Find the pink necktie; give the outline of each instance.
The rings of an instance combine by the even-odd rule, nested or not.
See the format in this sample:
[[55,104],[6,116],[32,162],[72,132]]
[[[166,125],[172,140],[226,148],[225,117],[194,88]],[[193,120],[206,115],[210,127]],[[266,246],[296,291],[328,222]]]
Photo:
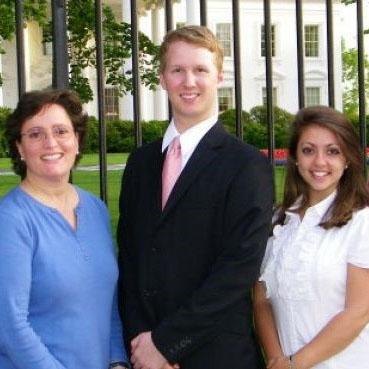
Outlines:
[[175,184],[176,181],[180,174],[181,170],[181,147],[180,143],[179,136],[176,136],[171,143],[168,149],[164,163],[162,173],[162,209],[163,209]]

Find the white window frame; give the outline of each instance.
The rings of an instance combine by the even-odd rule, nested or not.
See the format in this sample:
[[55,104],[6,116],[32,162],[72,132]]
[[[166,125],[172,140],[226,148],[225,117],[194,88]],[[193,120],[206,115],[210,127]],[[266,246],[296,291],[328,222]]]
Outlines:
[[[275,24],[271,24],[271,46],[272,56],[274,59],[277,55],[277,28]],[[261,58],[265,58],[266,55],[264,30],[265,28],[263,23],[260,27],[260,54]]]
[[119,119],[120,115],[119,97],[118,90],[116,87],[106,87],[105,90],[105,113],[104,115],[106,120],[112,120]]
[[[231,23],[223,22],[219,23],[216,23],[215,28],[216,26],[216,36],[223,49],[224,53],[224,57],[229,58],[233,57],[233,42],[232,25]],[[219,28],[224,26],[228,28],[225,32],[224,28],[223,30],[219,29]],[[230,37],[225,37],[228,36]]]
[[[262,87],[261,96],[261,105],[266,106],[267,93],[267,89],[266,86],[264,86]],[[273,106],[278,106],[278,88],[275,86],[273,86],[273,97],[272,95],[273,102]]]
[[[305,24],[304,27],[304,56],[307,58],[319,58],[320,56],[320,52],[321,39],[320,26],[317,24]],[[317,30],[316,31],[317,40],[307,40],[307,27],[313,27]],[[314,44],[316,45],[314,51],[316,51],[317,55],[307,55],[309,49],[309,53],[312,49]]]
[[[218,104],[219,112],[222,112],[234,108],[234,89],[231,87],[220,87],[222,88],[218,88]],[[221,100],[222,98],[226,99],[230,99],[229,103],[226,105],[229,106],[225,109],[221,109]],[[222,92],[227,92],[227,94],[222,95]]]
[[[322,90],[320,86],[306,86],[305,89],[305,105],[306,107],[311,106],[321,105],[322,95]],[[315,93],[317,91],[318,93],[317,100],[315,95],[314,97],[315,101],[312,101],[312,97],[313,98],[311,94],[314,90]]]
[[[44,56],[52,56],[53,54],[53,46],[52,42],[44,42],[43,40],[42,45],[42,51]],[[42,30],[42,37],[44,40],[44,36],[46,32],[46,31],[43,27]]]

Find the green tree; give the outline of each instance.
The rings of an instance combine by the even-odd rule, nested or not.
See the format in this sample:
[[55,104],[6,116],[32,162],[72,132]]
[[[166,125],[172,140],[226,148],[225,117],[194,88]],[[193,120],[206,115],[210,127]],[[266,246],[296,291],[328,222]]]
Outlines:
[[[358,113],[358,100],[359,96],[358,85],[358,53],[357,49],[350,48],[352,49],[343,49],[342,56],[342,63],[344,88],[343,93],[343,107],[344,111],[348,116],[352,116]],[[369,61],[366,55],[364,59],[365,77],[365,90],[368,95],[369,92]]]
[[[15,32],[16,25],[15,24],[15,0],[1,0],[0,5],[0,55],[5,53],[3,46],[3,40],[11,41],[13,37]],[[24,10],[23,14],[25,21],[37,21],[40,25],[44,25],[46,20],[47,8],[47,0],[24,0],[23,6]],[[0,87],[3,83],[1,72],[0,75]]]
[[[70,86],[79,93],[82,101],[86,102],[92,99],[92,90],[89,81],[83,74],[86,67],[95,67],[96,57],[96,52],[95,47],[91,42],[94,38],[95,21],[94,0],[69,0],[68,5],[68,19],[70,68],[71,72]],[[116,87],[120,96],[133,90],[132,79],[132,74],[130,70],[124,70],[125,63],[131,56],[132,45],[130,32],[131,28],[129,24],[122,22],[117,22],[111,8],[104,4],[103,12],[104,54],[104,64],[106,80],[106,84]],[[158,55],[159,47],[153,44],[147,36],[140,32],[139,35],[139,68],[141,80],[143,84],[151,89],[155,89],[159,82],[158,75],[159,60]]]
[[[70,87],[78,92],[83,102],[92,101],[93,95],[89,81],[84,75],[84,70],[88,67],[96,67],[96,50],[94,44],[95,21],[94,0],[67,0],[68,47],[70,66]],[[110,7],[103,4],[104,63],[106,84],[117,87],[119,94],[122,95],[132,90],[132,71],[124,71],[125,62],[131,55],[132,47],[130,33],[131,29],[129,24],[117,21]],[[149,38],[142,33],[139,33],[139,69],[142,83],[151,89],[155,89],[158,84],[158,68],[159,64],[158,53],[159,47],[153,44]],[[25,0],[24,5],[25,20],[35,20],[44,28],[46,37],[44,41],[52,41],[51,30],[51,25],[47,17],[47,0]],[[11,40],[15,31],[14,0],[1,0],[0,9],[0,39]],[[142,6],[149,6],[150,1],[146,1]],[[0,53],[5,51],[0,45]]]
[[11,111],[9,108],[1,107],[0,108],[0,158],[2,157],[6,157],[7,149],[7,145],[6,140],[4,135],[5,129],[5,122]]
[[[250,112],[250,116],[252,120],[253,121],[259,124],[265,125],[266,127],[267,123],[267,109],[265,105],[259,105],[261,106],[256,106],[251,109]],[[289,125],[293,118],[293,115],[287,111],[283,109],[276,106],[274,106],[273,109],[273,119],[275,124],[277,123],[282,124]]]
[[[288,146],[289,136],[290,130],[290,126],[294,116],[292,114],[285,110],[276,106],[273,109],[273,117],[275,140],[275,148],[283,148]],[[265,105],[262,106],[257,106],[253,107],[250,111],[250,115],[251,119],[254,123],[254,125],[263,127],[263,131],[260,127],[258,130],[258,139],[253,132],[248,133],[250,140],[260,139],[264,140],[261,142],[267,142],[267,109]],[[261,147],[267,147],[265,146],[258,146]]]
[[[226,130],[230,133],[235,135],[236,133],[236,110],[234,109],[224,110],[219,116],[219,119],[222,123]],[[242,125],[244,128],[251,122],[249,113],[245,111],[241,111],[241,117]]]

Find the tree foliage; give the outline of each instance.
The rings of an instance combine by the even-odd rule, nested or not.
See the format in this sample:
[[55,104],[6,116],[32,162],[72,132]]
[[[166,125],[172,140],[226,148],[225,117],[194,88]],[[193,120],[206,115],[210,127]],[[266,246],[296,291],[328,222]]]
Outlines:
[[[3,54],[4,51],[1,44],[1,40],[10,40],[13,38],[15,31],[15,0],[1,0],[0,5],[0,49]],[[47,0],[24,0],[23,7],[23,15],[25,20],[29,21],[33,20],[39,22],[40,24],[44,24],[46,18],[47,10]]]
[[[0,5],[0,54],[4,54],[5,50],[3,46],[3,40],[11,41],[15,33],[16,24],[15,23],[15,0],[1,0]],[[25,21],[36,21],[42,26],[45,22],[47,11],[47,0],[24,0],[23,7],[23,16]],[[0,87],[3,83],[2,76],[0,72]]]
[[[259,148],[264,148],[268,146],[267,112],[266,106],[255,106],[249,111],[251,112],[242,111],[241,117],[243,129],[243,135],[245,142],[249,143]],[[283,148],[288,146],[290,126],[294,116],[287,111],[278,107],[274,107],[273,110],[274,117],[273,117],[275,137],[275,148]],[[219,118],[228,132],[235,134],[236,132],[236,112],[234,108],[223,112],[219,116]]]
[[[345,83],[343,94],[343,105],[344,111],[347,115],[352,116],[358,113],[358,101],[359,97],[358,78],[358,53],[357,49],[350,48],[352,49],[343,49],[342,58],[343,76],[343,80]],[[369,61],[367,57],[364,57],[364,68],[366,73],[365,80],[365,91],[369,94]]]
[[[89,80],[84,73],[87,67],[96,67],[95,30],[95,12],[93,0],[67,0],[68,49],[70,66],[70,87],[78,92],[83,102],[92,101],[93,93]],[[107,84],[117,88],[119,95],[132,91],[132,71],[125,68],[127,60],[131,57],[132,44],[130,35],[131,29],[129,24],[117,21],[109,5],[103,5],[104,69]],[[158,48],[145,34],[139,32],[139,67],[141,82],[150,89],[155,89],[159,81],[158,76]],[[46,30],[44,42],[52,41],[51,24],[47,18],[47,0],[25,0],[24,5],[25,20],[35,20]],[[14,34],[15,30],[14,0],[2,0],[0,7],[0,39],[10,40]],[[3,51],[0,43],[0,52]]]

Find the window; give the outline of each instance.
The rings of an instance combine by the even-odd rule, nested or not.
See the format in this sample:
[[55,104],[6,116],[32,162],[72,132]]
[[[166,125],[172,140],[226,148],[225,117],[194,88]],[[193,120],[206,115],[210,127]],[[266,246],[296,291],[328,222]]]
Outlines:
[[[263,87],[262,90],[262,105],[267,105],[267,91],[266,87]],[[275,87],[273,87],[272,91],[273,95],[272,98],[273,102],[273,106],[277,106],[277,88]]]
[[105,119],[110,120],[118,119],[119,117],[119,99],[118,90],[115,88],[106,88],[105,91]]
[[216,36],[223,49],[225,58],[226,57],[231,57],[232,55],[232,47],[231,42],[232,44],[231,35],[231,24],[229,23],[219,23],[217,24],[216,25]]
[[51,39],[50,30],[45,28],[43,28],[42,31],[42,35],[43,39],[42,43],[43,47],[43,55],[48,56],[52,56],[53,52],[53,45]]
[[233,107],[233,89],[231,88],[219,88],[218,91],[218,99],[219,111],[222,112],[226,110],[234,108]]
[[317,25],[305,25],[305,43],[304,41],[305,49],[305,56],[308,57],[318,57],[319,55],[319,29]]
[[52,56],[53,54],[53,47],[52,42],[44,42],[42,43],[43,47],[43,55],[46,56]]
[[307,87],[305,90],[305,105],[308,106],[314,106],[319,105],[321,104],[320,87]]
[[[266,56],[265,39],[265,27],[263,24],[261,27],[261,56],[264,57]],[[275,40],[275,25],[271,25],[271,49],[272,57],[275,57],[276,53]]]
[[178,29],[183,27],[187,24],[184,22],[177,22],[176,25],[176,29]]

